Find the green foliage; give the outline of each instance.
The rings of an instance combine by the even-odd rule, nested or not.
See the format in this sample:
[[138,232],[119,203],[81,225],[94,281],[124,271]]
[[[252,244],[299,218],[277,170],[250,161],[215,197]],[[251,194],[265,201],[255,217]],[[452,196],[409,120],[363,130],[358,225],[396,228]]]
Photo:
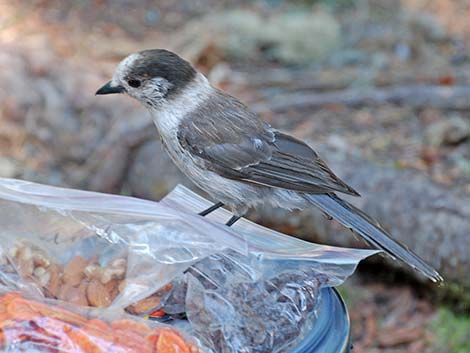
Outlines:
[[438,302],[445,303],[452,308],[454,312],[461,313],[466,313],[470,312],[470,287],[456,282],[448,281],[439,286],[436,291],[436,296],[435,300]]
[[470,352],[470,315],[457,315],[448,309],[442,308],[438,310],[438,314],[431,324],[429,328],[434,334],[434,340],[433,344],[435,352],[460,353],[466,353]]
[[336,288],[346,304],[347,305],[349,305],[351,302],[350,294],[348,290],[347,291],[347,287],[343,286],[338,286],[340,287],[336,287]]

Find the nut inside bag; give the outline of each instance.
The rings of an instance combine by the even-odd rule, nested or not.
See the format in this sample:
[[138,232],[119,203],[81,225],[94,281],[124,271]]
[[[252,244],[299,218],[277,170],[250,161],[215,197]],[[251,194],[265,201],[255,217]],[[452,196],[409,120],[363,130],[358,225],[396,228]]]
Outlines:
[[[137,315],[147,315],[154,311],[186,315],[188,320],[174,321],[192,332],[213,352],[280,352],[292,346],[306,334],[315,321],[315,312],[321,299],[321,288],[340,285],[355,269],[360,260],[378,252],[374,250],[347,249],[313,244],[278,233],[242,219],[232,228],[226,227],[223,222],[230,216],[227,210],[218,210],[205,219],[196,214],[211,204],[182,186],[178,187],[160,202],[152,202],[128,197],[58,188],[9,179],[0,179],[0,222],[4,225],[0,232],[0,238],[6,257],[0,270],[0,280],[10,285],[21,283],[20,291],[39,292],[42,296],[86,306],[107,307],[108,312],[131,313]],[[52,274],[48,275],[51,266],[58,266],[61,279],[59,289],[51,285]],[[94,298],[94,291],[107,294],[102,298]]]
[[16,272],[23,281],[29,281],[37,286],[46,298],[57,299],[79,305],[95,307],[108,307],[125,287],[125,280],[127,269],[127,250],[122,246],[116,245],[112,246],[102,239],[95,237],[86,237],[82,240],[78,240],[68,250],[54,256],[53,246],[41,244],[46,238],[38,243],[34,236],[18,238],[12,242],[5,239],[4,244],[10,243],[9,250],[0,261],[4,266],[3,272],[7,274]]
[[[18,287],[17,278],[22,278],[21,284],[35,287],[44,297],[63,300],[77,304],[100,307],[124,308],[148,296],[168,283],[194,263],[214,253],[221,251],[229,247],[246,253],[246,243],[243,239],[232,237],[223,242],[216,241],[218,235],[224,233],[223,226],[208,222],[195,215],[188,215],[157,203],[126,197],[58,188],[15,180],[0,179],[0,243],[4,251],[0,256],[0,280]],[[106,294],[98,298],[96,293]]]

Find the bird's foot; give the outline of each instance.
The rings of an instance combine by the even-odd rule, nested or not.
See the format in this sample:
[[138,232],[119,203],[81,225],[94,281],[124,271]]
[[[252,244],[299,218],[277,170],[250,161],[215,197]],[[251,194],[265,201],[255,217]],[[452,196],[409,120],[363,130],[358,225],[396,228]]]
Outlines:
[[[213,205],[205,210],[197,214],[204,217],[205,216],[211,213],[219,208],[224,206],[225,205],[221,202],[217,202],[217,203]],[[231,226],[241,218],[241,216],[234,216],[236,215],[232,216],[226,224],[226,225],[230,227]]]
[[233,216],[232,216],[226,224],[226,225],[230,227],[231,226],[241,218],[241,216],[237,216],[235,215]]
[[217,203],[213,205],[205,210],[197,214],[204,217],[205,216],[225,205],[221,202],[217,202]]

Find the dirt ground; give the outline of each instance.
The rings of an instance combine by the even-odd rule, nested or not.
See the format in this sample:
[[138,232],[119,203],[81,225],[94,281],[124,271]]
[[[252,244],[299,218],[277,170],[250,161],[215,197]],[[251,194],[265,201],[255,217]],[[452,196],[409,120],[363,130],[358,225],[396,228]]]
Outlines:
[[[340,28],[340,44],[313,63],[285,63],[286,56],[272,57],[264,47],[245,52],[241,58],[215,40],[216,34],[197,17],[208,15],[206,9],[226,11],[228,1],[140,1],[137,7],[130,1],[27,1],[13,2],[0,0],[0,64],[3,82],[0,86],[0,175],[60,185],[127,193],[132,182],[127,171],[139,154],[141,136],[150,133],[141,129],[147,125],[145,112],[131,102],[96,102],[91,95],[111,74],[115,63],[128,53],[148,47],[167,47],[182,51],[219,86],[238,96],[277,128],[289,130],[299,138],[315,138],[315,142],[353,150],[363,158],[378,164],[399,169],[413,169],[439,184],[470,195],[470,109],[467,102],[470,89],[470,13],[468,1],[443,0],[367,1],[353,10],[348,7],[349,1],[319,1],[331,13]],[[369,271],[362,271],[341,289],[350,309],[354,353],[439,353],[443,352],[462,353],[470,350],[470,320],[468,316],[455,314],[446,306],[438,305],[412,283],[376,281]],[[106,158],[114,162],[101,167],[106,171],[94,176],[92,169],[102,161],[101,146],[122,137],[121,129],[131,130],[125,143],[128,148],[106,151]],[[239,8],[262,14],[281,13],[286,9],[274,7],[268,0],[256,3],[237,1]],[[281,102],[293,102],[303,94],[321,93],[325,101],[314,106],[296,105],[282,107]],[[425,85],[446,89],[446,96],[431,100],[431,105],[416,99]],[[187,36],[194,20],[204,35]],[[366,89],[373,86],[381,91],[381,95],[369,97]],[[350,104],[335,103],[335,98],[349,94]],[[394,88],[414,93],[396,98]],[[124,112],[129,119],[118,119]]]
[[445,309],[437,309],[411,287],[407,285],[392,285],[380,283],[368,283],[352,281],[342,288],[341,292],[348,303],[352,327],[352,340],[354,347],[353,352],[369,353],[376,352],[396,353],[449,352],[464,352],[468,347],[468,334],[464,331],[468,329],[468,322],[460,321],[450,312]]

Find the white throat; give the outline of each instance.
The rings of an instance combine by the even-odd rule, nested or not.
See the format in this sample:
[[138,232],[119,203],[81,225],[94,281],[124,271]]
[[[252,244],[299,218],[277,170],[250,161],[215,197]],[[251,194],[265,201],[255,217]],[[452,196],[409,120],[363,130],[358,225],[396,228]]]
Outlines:
[[165,140],[176,136],[178,125],[185,116],[195,110],[202,103],[207,99],[214,90],[204,75],[198,72],[193,80],[183,90],[156,107],[149,108],[151,114],[154,122],[157,127],[162,138]]

